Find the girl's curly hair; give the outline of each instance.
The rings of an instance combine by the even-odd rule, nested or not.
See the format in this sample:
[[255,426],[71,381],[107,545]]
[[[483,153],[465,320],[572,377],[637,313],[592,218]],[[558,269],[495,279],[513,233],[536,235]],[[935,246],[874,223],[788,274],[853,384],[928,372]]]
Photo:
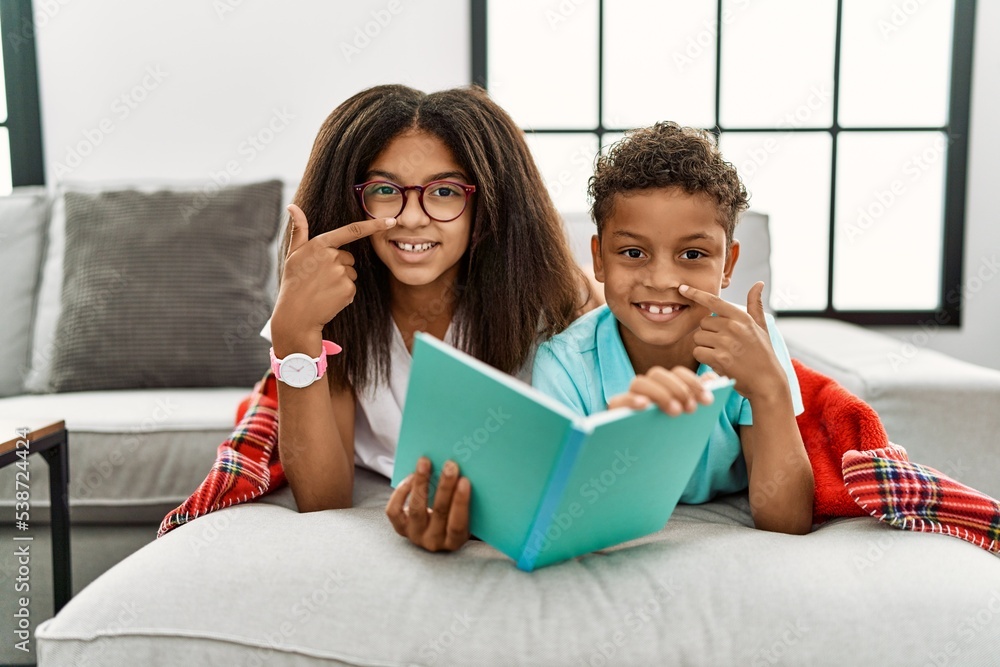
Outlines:
[[727,247],[732,242],[735,227],[741,213],[748,208],[749,196],[734,166],[723,159],[712,134],[692,127],[683,127],[672,121],[661,121],[649,127],[630,131],[624,138],[613,145],[607,154],[597,157],[594,175],[589,179],[588,193],[592,202],[591,214],[600,237],[606,220],[613,214],[616,196],[627,192],[655,188],[679,187],[689,194],[703,194],[709,197],[717,207],[719,224],[726,230]]

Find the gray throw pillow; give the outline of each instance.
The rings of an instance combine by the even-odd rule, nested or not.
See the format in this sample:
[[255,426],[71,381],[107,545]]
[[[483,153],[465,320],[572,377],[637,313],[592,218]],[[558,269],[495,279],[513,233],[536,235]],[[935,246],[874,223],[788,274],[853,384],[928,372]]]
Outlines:
[[21,393],[30,358],[29,354],[41,267],[49,202],[44,188],[15,188],[12,195],[0,197],[0,275],[2,314],[0,318],[0,338],[4,345],[3,357],[0,361],[0,397]]
[[62,298],[51,380],[53,392],[164,387],[252,386],[268,367],[268,343],[256,335],[274,307],[268,281],[274,268],[269,248],[278,230],[282,192],[280,180],[223,188],[213,193],[169,191],[143,193],[131,190],[99,193],[66,192],[66,243]]

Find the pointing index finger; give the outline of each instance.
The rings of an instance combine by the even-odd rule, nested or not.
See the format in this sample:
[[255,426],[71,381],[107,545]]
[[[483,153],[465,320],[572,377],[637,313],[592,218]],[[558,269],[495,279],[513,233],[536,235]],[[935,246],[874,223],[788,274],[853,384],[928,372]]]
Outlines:
[[319,235],[315,238],[322,239],[325,244],[331,247],[339,248],[352,242],[391,228],[396,225],[396,218],[377,218],[354,222],[344,226]]
[[680,293],[694,302],[711,309],[714,314],[731,317],[741,310],[737,307],[718,296],[702,290],[686,285],[681,285],[679,288]]

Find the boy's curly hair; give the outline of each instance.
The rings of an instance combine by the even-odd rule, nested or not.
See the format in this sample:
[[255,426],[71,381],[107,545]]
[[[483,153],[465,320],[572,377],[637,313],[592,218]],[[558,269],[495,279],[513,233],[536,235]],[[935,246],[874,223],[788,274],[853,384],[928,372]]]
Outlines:
[[683,127],[672,121],[661,121],[649,127],[630,131],[624,138],[613,145],[607,154],[598,157],[594,174],[589,180],[588,194],[593,202],[591,212],[600,239],[605,221],[613,214],[616,196],[630,191],[657,188],[679,187],[689,194],[703,193],[712,199],[718,210],[718,221],[726,231],[727,246],[732,243],[734,230],[740,215],[748,207],[749,196],[734,166],[723,159],[712,134],[692,127]]

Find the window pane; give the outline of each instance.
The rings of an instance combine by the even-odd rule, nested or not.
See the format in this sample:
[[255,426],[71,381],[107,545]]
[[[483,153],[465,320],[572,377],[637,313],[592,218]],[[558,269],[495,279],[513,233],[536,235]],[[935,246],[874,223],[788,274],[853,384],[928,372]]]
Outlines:
[[522,127],[536,129],[559,128],[595,128],[597,124],[597,49],[598,3],[538,3],[531,0],[507,0],[488,3],[489,37],[487,41],[488,83],[491,95]]
[[587,212],[589,208],[586,195],[587,183],[593,171],[593,162],[598,149],[597,135],[592,133],[568,134],[540,134],[526,133],[526,139],[556,207],[562,214],[575,214]]
[[601,150],[602,154],[606,154],[612,145],[625,137],[625,133],[621,132],[616,132],[614,133],[606,133],[602,136],[601,145]]
[[[5,68],[3,58],[2,49],[0,49],[0,123],[6,123],[8,111],[7,109],[5,77]],[[0,34],[2,34],[2,25],[0,25]],[[8,159],[8,166],[9,164],[9,157]]]
[[942,126],[947,123],[954,5],[952,0],[936,0],[932,2],[900,2],[896,0],[844,0],[841,61],[841,77],[838,119],[841,126]]
[[829,233],[829,191],[832,142],[827,132],[805,133],[779,132],[775,133],[723,133],[720,146],[726,159],[736,166],[751,196],[750,205],[751,209],[768,215],[772,249],[771,258],[772,283],[770,305],[776,310],[821,310],[827,306],[827,288]]
[[935,132],[903,132],[885,133],[840,133],[838,141],[834,303],[837,309],[868,310],[931,309],[938,308],[943,235],[943,198],[946,152],[945,134]]
[[832,123],[832,104],[836,10],[836,0],[759,0],[751,4],[745,0],[722,0],[722,44],[720,120],[723,127],[829,127]]
[[603,127],[621,129],[649,125],[659,120],[673,120],[682,124],[708,128],[715,126],[716,0],[673,0],[652,3],[647,0],[617,0],[604,3],[604,74]]
[[5,196],[11,194],[12,190],[12,178],[10,156],[9,137],[7,128],[0,126],[0,196]]

